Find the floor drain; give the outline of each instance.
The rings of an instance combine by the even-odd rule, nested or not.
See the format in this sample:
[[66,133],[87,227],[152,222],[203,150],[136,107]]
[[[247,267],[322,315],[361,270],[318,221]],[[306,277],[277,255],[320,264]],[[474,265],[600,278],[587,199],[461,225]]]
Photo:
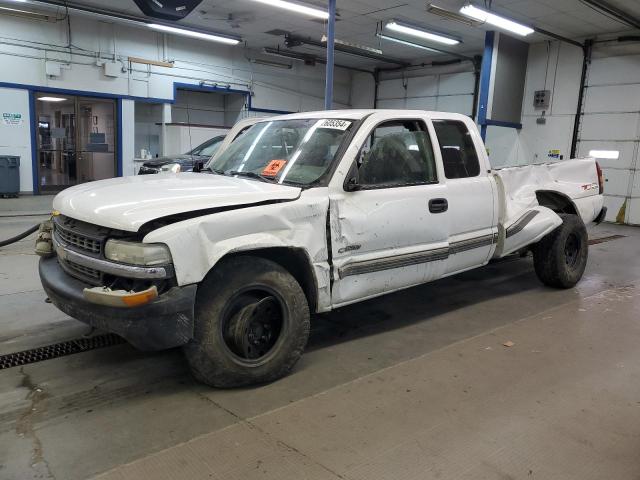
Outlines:
[[588,241],[589,245],[593,245],[603,243],[614,240],[627,237],[624,235],[613,235],[609,236],[600,238],[592,239]]
[[107,347],[124,343],[124,339],[114,334],[105,334],[89,337],[76,339],[10,354],[0,355],[0,370],[24,365],[38,362],[91,350]]

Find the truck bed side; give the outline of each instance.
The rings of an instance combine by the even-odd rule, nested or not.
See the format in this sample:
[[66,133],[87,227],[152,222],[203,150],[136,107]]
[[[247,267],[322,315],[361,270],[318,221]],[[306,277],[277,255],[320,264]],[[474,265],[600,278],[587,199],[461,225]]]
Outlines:
[[598,177],[595,160],[591,158],[567,160],[560,162],[506,168],[493,171],[500,195],[499,235],[498,244],[494,257],[503,256],[537,241],[562,223],[557,213],[575,213],[580,215],[585,224],[592,222],[603,207],[603,198],[599,191]]

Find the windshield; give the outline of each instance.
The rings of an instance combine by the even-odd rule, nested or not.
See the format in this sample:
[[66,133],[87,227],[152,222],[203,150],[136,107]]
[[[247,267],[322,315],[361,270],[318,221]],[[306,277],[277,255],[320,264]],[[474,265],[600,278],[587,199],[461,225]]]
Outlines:
[[232,142],[227,149],[220,154],[207,166],[214,172],[223,174],[252,176],[280,183],[290,183],[308,185],[317,181],[327,172],[347,131],[352,125],[351,121],[336,119],[298,119],[294,120],[277,120],[255,124],[244,134]]
[[191,151],[186,154],[189,155],[207,156],[209,157],[213,155],[221,145],[222,141],[224,140],[225,136],[218,136],[209,140],[198,146]]

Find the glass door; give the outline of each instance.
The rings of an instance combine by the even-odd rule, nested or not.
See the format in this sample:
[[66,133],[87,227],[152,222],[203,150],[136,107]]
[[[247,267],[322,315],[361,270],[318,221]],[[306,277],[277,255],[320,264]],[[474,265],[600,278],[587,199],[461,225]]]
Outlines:
[[78,128],[76,153],[78,158],[78,181],[82,183],[92,181],[116,177],[116,171],[115,99],[78,98],[77,102]]
[[112,177],[116,177],[116,137],[115,100],[109,99],[88,98],[64,95],[37,93],[36,98],[38,183],[40,193],[55,193],[75,184]]

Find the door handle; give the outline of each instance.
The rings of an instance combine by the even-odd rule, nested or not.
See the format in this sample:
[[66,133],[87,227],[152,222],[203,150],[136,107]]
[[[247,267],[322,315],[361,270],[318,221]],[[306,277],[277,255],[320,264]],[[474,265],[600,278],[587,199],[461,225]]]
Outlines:
[[429,211],[432,213],[440,213],[444,212],[448,210],[448,201],[443,198],[437,198],[429,200]]

